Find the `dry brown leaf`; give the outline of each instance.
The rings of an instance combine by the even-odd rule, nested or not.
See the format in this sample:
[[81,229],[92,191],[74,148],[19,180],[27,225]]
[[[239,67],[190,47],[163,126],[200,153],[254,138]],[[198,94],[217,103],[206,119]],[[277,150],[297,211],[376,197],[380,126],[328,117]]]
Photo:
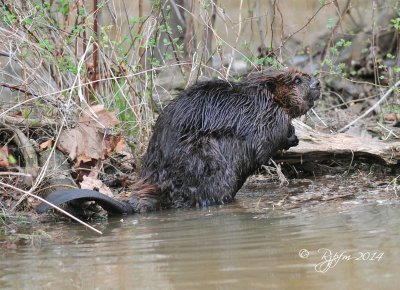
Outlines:
[[54,140],[52,139],[50,139],[40,144],[39,147],[43,150],[49,148],[51,148],[54,142]]
[[103,159],[104,157],[102,145],[102,134],[99,134],[98,129],[84,124],[78,124],[75,128],[64,130],[60,135],[58,145],[59,150],[69,155],[70,158],[78,164],[82,161],[83,162],[87,162],[93,159]]
[[106,135],[104,139],[105,150],[104,154],[107,156],[111,155],[112,152],[116,151],[116,147],[123,139],[121,135]]
[[9,154],[8,152],[8,148],[7,146],[3,146],[1,147],[0,148],[0,167],[7,168],[11,165],[10,164],[8,158]]
[[[68,154],[71,160],[77,165],[83,162],[88,162],[93,159],[98,160],[102,160],[107,156],[113,152],[116,145],[122,137],[104,133],[104,127],[111,128],[116,125],[118,121],[113,113],[105,110],[103,105],[96,105],[85,111],[84,115],[82,115],[76,127],[71,129],[67,129],[62,132],[60,136],[57,148],[66,154]],[[104,126],[100,125],[99,123],[103,124]]]
[[76,175],[77,173],[76,180],[80,182],[82,181],[84,176],[90,176],[94,178],[97,178],[98,174],[98,170],[97,169],[99,166],[101,162],[101,161],[93,159],[87,162],[81,162],[77,164],[75,164],[76,173]]
[[114,196],[110,188],[103,184],[99,179],[89,176],[85,176],[84,175],[83,180],[80,184],[81,185],[81,189],[97,190],[102,193],[108,196],[112,197]]
[[83,112],[79,120],[80,123],[84,123],[93,127],[102,128],[112,128],[118,124],[119,124],[119,120],[115,117],[114,113],[106,110],[105,109],[103,105],[96,105],[89,108],[84,111]]
[[115,144],[114,151],[118,153],[122,153],[122,152],[126,151],[126,143],[124,139],[122,138],[121,137],[116,145]]
[[388,122],[396,121],[400,119],[400,116],[395,113],[391,113],[384,115],[384,120]]

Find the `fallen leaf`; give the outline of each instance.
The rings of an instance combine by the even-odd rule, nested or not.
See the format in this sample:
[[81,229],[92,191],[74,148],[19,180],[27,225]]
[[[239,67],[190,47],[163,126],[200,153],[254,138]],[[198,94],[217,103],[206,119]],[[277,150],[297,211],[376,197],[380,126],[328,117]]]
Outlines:
[[96,190],[110,197],[114,197],[114,196],[110,188],[103,184],[103,183],[101,180],[94,178],[90,176],[85,176],[84,175],[83,180],[80,184],[82,189]]
[[390,122],[392,122],[398,120],[400,116],[395,113],[391,113],[384,115],[384,120]]
[[7,146],[4,146],[0,147],[0,167],[7,168],[10,166],[9,159],[8,160],[9,155],[8,148]]
[[50,139],[40,144],[39,147],[43,150],[49,148],[51,148],[54,142],[54,140],[52,139]]
[[102,128],[112,128],[119,124],[119,120],[116,117],[114,113],[106,110],[105,109],[103,105],[95,105],[83,111],[82,115],[79,120],[80,123],[83,123],[89,125],[93,127]]
[[124,139],[122,138],[120,138],[116,145],[115,144],[114,151],[118,153],[122,153],[122,152],[126,151],[126,143]]
[[97,169],[100,161],[94,159],[87,162],[81,162],[77,164],[79,165],[75,165],[76,175],[76,180],[79,181],[83,181],[84,176],[90,176],[96,178],[97,178],[97,174],[98,170],[94,170],[96,167]]
[[124,145],[119,143],[123,142],[123,140],[122,135],[113,135],[107,134],[109,135],[105,135],[104,140],[104,146],[105,152],[103,153],[107,156],[111,155],[111,153],[115,151],[117,152],[116,149],[117,145],[120,144],[119,146],[123,146]]
[[74,163],[76,168],[82,164],[90,162],[94,160],[103,160],[113,152],[115,148],[122,138],[120,135],[113,135],[108,132],[108,128],[112,128],[119,123],[113,112],[109,112],[105,110],[103,105],[97,105],[85,110],[74,128],[64,129],[61,133],[56,147],[65,154],[67,154]]

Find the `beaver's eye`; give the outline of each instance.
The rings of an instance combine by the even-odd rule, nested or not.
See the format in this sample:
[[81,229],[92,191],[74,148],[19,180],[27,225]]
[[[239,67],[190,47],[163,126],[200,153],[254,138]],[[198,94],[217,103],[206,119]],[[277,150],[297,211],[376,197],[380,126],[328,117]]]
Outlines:
[[294,82],[297,86],[298,85],[302,83],[302,79],[298,77],[297,76],[294,80]]

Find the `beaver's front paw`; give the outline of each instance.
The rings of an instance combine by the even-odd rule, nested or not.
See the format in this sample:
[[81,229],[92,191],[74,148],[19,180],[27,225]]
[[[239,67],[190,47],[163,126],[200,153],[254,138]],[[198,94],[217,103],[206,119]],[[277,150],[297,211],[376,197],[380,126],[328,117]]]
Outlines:
[[297,137],[295,133],[295,129],[293,125],[290,125],[288,133],[287,140],[285,148],[282,149],[287,150],[291,147],[294,147],[298,145],[299,143],[298,137]]
[[298,137],[294,134],[290,136],[287,139],[287,144],[286,148],[283,149],[288,150],[290,147],[294,147],[298,145],[299,143]]

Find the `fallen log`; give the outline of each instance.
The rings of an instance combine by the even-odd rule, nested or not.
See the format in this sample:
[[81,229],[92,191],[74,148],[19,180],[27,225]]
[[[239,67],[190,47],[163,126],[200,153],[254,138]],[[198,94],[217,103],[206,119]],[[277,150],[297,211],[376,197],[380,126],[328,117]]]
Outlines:
[[383,165],[396,165],[400,164],[400,142],[396,141],[382,141],[369,137],[354,136],[346,133],[338,133],[330,134],[319,132],[299,121],[295,120],[293,124],[296,130],[296,134],[300,141],[298,146],[290,148],[288,151],[282,152],[274,156],[275,162],[291,164],[297,164],[305,162],[318,162],[326,160],[337,160],[360,161],[368,163],[377,163]]

